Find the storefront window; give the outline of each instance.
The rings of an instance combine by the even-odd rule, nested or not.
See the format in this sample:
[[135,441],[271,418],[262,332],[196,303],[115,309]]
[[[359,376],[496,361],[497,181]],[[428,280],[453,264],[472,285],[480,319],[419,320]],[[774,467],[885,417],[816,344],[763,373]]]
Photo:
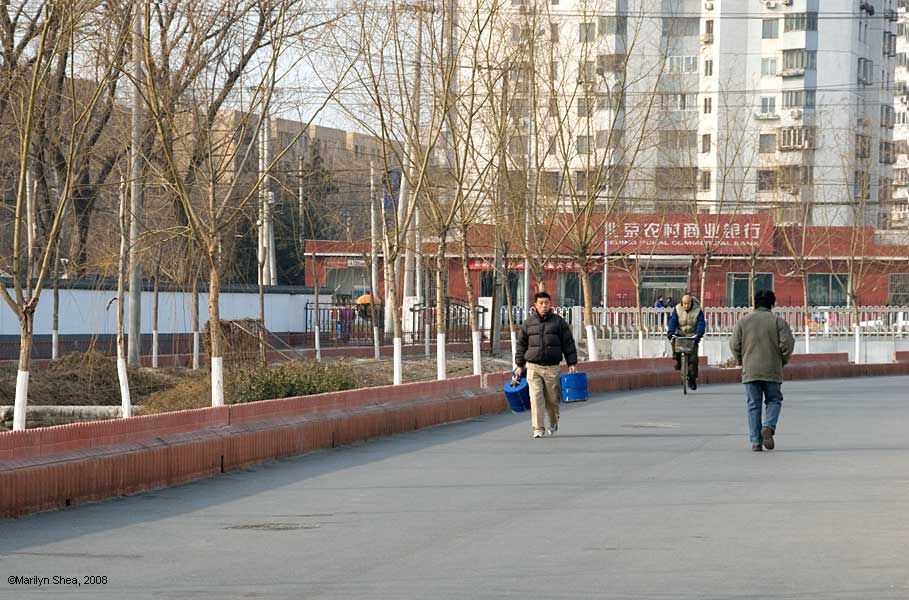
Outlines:
[[[565,272],[558,275],[557,280],[556,303],[560,306],[583,306],[584,302],[583,291],[580,274],[576,272]],[[602,306],[602,272],[589,273],[592,300],[593,306]]]
[[808,304],[811,306],[847,306],[847,301],[846,287],[848,278],[847,274],[808,274],[807,278],[808,298]]
[[[750,278],[750,273],[727,273],[727,305],[731,307],[750,307],[752,303],[749,284]],[[769,290],[773,290],[773,277],[771,273],[756,273],[754,283],[754,291]]]

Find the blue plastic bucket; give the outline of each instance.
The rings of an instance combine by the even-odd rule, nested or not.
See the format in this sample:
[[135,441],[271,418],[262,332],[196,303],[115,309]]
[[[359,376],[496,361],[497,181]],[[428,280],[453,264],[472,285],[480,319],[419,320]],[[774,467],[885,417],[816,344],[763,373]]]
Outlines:
[[582,372],[570,373],[561,375],[560,379],[562,398],[562,402],[572,402],[585,401],[589,398],[587,374]]
[[509,380],[505,384],[504,389],[509,406],[514,413],[519,413],[530,409],[530,397],[527,379],[522,377],[516,381]]

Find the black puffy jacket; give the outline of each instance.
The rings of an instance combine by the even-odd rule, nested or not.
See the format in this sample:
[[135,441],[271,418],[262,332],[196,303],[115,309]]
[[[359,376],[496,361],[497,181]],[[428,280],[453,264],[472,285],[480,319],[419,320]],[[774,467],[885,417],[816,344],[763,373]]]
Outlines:
[[518,334],[515,361],[518,366],[523,368],[527,362],[550,366],[560,364],[563,354],[568,365],[575,365],[578,359],[574,340],[567,322],[560,316],[551,311],[541,318],[535,309],[531,309]]

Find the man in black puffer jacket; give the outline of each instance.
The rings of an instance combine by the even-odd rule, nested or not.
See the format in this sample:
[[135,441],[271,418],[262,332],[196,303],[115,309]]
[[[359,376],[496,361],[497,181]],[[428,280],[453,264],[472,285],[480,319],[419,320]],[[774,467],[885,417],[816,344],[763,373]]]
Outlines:
[[538,292],[534,298],[534,304],[524,322],[518,335],[515,359],[517,376],[519,377],[526,366],[528,384],[531,401],[532,423],[532,434],[534,438],[543,438],[545,414],[549,415],[548,435],[554,435],[558,429],[559,413],[559,404],[561,396],[560,377],[560,365],[563,355],[572,373],[576,372],[577,354],[574,340],[568,324],[563,318],[552,311],[550,296],[545,292]]

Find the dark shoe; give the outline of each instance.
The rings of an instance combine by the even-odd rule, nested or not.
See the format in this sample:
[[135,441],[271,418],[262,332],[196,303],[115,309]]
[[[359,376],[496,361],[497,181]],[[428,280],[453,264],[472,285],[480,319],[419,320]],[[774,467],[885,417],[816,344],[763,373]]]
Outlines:
[[768,427],[763,427],[761,431],[763,446],[769,450],[773,450],[775,446],[773,436],[775,432],[772,428]]
[[761,444],[752,444],[751,449],[755,452],[759,452],[763,451],[763,448]]
[[695,379],[693,378],[689,378],[688,383],[688,387],[692,390],[697,390],[697,384]]

